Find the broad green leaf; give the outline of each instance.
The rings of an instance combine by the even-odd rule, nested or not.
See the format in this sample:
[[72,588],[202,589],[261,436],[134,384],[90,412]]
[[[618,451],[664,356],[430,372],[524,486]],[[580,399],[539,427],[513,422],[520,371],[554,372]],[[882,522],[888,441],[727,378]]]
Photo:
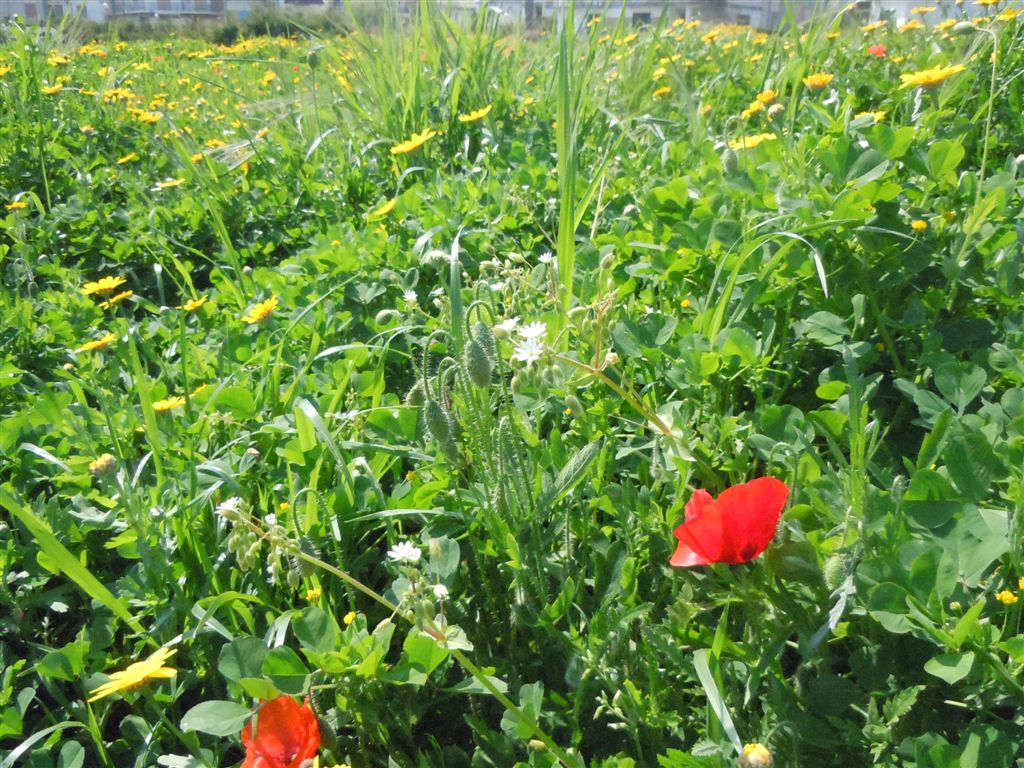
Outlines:
[[963,679],[970,673],[975,657],[973,651],[963,653],[949,653],[936,656],[929,660],[924,667],[928,673],[943,680],[951,685]]
[[214,700],[200,703],[188,710],[181,719],[180,728],[184,731],[198,731],[220,737],[237,736],[252,714],[250,709],[231,701],[221,700]]

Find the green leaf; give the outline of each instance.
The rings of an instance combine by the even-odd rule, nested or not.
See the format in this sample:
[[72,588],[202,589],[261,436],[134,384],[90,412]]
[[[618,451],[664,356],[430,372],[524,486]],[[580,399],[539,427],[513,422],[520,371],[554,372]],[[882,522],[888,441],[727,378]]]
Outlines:
[[986,603],[983,598],[973,605],[959,620],[952,634],[951,644],[954,650],[958,650],[969,637],[976,637],[980,634],[981,626],[979,620]]
[[[527,720],[537,723],[541,711],[544,687],[542,682],[521,685],[519,692],[519,707]],[[534,734],[534,728],[521,717],[511,710],[507,710],[502,717],[501,724],[502,730],[510,736],[520,740],[530,739]]]
[[263,664],[263,674],[271,680],[275,686],[283,692],[295,695],[303,694],[307,690],[309,672],[302,661],[295,652],[286,646],[281,646],[271,650],[266,657]]
[[214,700],[200,703],[186,712],[179,723],[182,731],[198,731],[220,737],[237,736],[251,715],[250,709],[231,701],[221,700]]
[[708,698],[709,705],[721,724],[726,734],[738,751],[742,751],[742,744],[730,714],[709,667],[708,662],[709,650],[705,648],[697,650],[693,655],[693,659],[698,678]]
[[263,640],[255,637],[241,637],[223,646],[219,655],[218,668],[220,674],[230,681],[239,682],[242,678],[259,677],[262,673],[262,667],[268,650]]
[[584,478],[587,469],[592,461],[597,457],[601,447],[601,441],[597,440],[588,444],[574,456],[559,473],[554,482],[542,493],[537,505],[541,509],[547,509],[553,506],[578,483]]
[[958,413],[962,413],[969,404],[979,395],[987,380],[986,372],[981,368],[970,363],[948,363],[939,367],[935,372],[934,378],[936,386],[943,397],[955,407]]
[[839,380],[834,380],[818,386],[815,391],[816,396],[822,400],[831,401],[838,400],[846,391],[848,386],[846,382]]
[[932,179],[952,186],[957,183],[956,169],[965,156],[965,151],[961,143],[948,140],[939,140],[932,144],[928,152],[928,170]]
[[336,650],[340,631],[335,619],[317,606],[309,606],[293,622],[293,630],[296,637],[305,649],[317,653],[323,653]]
[[934,657],[925,664],[924,669],[930,674],[943,680],[951,685],[965,678],[971,671],[975,656],[973,652],[957,653],[942,654]]
[[432,636],[416,631],[411,631],[403,644],[403,648],[408,658],[409,662],[428,675],[442,663],[449,655],[448,650],[439,644]]

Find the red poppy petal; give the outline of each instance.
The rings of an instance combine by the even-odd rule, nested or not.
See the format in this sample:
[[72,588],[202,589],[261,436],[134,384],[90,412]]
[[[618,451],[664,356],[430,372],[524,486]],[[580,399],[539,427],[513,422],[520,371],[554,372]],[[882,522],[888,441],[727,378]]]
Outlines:
[[702,489],[698,489],[685,507],[685,520],[689,522],[697,519],[714,501],[713,497],[706,491]]
[[300,705],[289,696],[282,696],[262,705],[256,717],[256,736],[252,736],[252,721],[246,725],[242,733],[242,741],[247,749],[245,762],[242,768],[291,768],[314,756],[320,744],[319,730],[315,714],[307,705]]
[[764,477],[725,490],[714,503],[719,512],[728,543],[725,562],[734,563],[746,562],[758,556],[767,548],[775,534],[780,516],[789,494],[789,488],[776,478]]
[[698,517],[688,520],[676,528],[674,535],[679,541],[679,546],[669,563],[685,567],[696,565],[704,565],[717,562],[727,562],[729,551],[729,543],[717,503],[713,503],[704,508]]

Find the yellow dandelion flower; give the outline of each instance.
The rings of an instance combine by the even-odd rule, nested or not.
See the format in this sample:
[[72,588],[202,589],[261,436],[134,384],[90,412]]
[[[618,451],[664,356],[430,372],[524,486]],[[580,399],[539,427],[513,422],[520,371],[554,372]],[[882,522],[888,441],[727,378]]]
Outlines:
[[937,6],[919,6],[911,9],[911,14],[917,14],[924,15],[933,12],[937,10]]
[[80,126],[80,132],[87,135],[95,133],[96,129],[89,124],[84,125]]
[[458,121],[462,123],[469,123],[476,122],[484,118],[491,110],[493,105],[491,104],[486,105],[486,106],[471,112],[457,117]]
[[208,295],[204,295],[197,299],[191,299],[179,306],[179,309],[189,312],[194,312],[203,306],[208,300]]
[[171,397],[153,402],[152,407],[154,411],[160,413],[165,412],[184,406],[186,403],[186,399],[182,396],[171,396]]
[[995,595],[997,600],[1007,606],[1012,605],[1017,603],[1019,599],[1015,593],[1009,590],[1002,590]]
[[407,140],[397,144],[390,149],[390,153],[393,155],[409,153],[421,147],[431,138],[439,134],[438,132],[428,129],[420,133],[413,133],[411,137]]
[[309,602],[314,602],[320,599],[322,595],[322,590],[318,587],[314,587],[307,590],[305,595],[305,599]]
[[950,18],[952,19],[947,19],[935,25],[934,26],[934,30],[938,32],[945,32],[949,30],[958,23],[958,19],[954,18]]
[[392,198],[382,204],[371,212],[367,214],[366,218],[370,221],[374,221],[383,218],[394,209],[397,202],[397,198]]
[[63,90],[63,85],[59,83],[49,86],[43,86],[41,89],[42,93],[46,95],[53,95],[58,93]]
[[802,81],[807,88],[811,90],[819,90],[825,87],[834,79],[834,75],[824,72],[820,72],[804,77]]
[[184,183],[184,178],[179,178],[177,179],[168,179],[164,181],[157,183],[156,188],[160,189],[164,189],[171,188],[179,186]]
[[666,85],[658,88],[652,92],[652,98],[659,98],[667,95],[672,91],[671,87]]
[[923,220],[918,219],[911,222],[911,228],[916,232],[921,232],[925,231],[928,227],[928,223]]
[[1018,587],[1020,590],[1024,590],[1024,577],[1020,577],[1018,581]]
[[853,116],[856,118],[871,117],[875,123],[882,122],[886,116],[886,111],[881,110],[877,111],[867,111],[858,113]]
[[100,307],[104,309],[108,309],[118,304],[133,295],[133,291],[129,290],[125,290],[100,303]]
[[145,660],[131,664],[125,670],[110,674],[108,682],[90,691],[88,702],[92,702],[115,693],[136,688],[153,679],[168,679],[176,676],[176,669],[164,666],[165,662],[176,653],[176,649],[166,648],[160,648]]
[[10,73],[13,69],[13,65],[2,65],[0,68],[0,77],[3,77]]
[[356,620],[357,616],[356,611],[350,611],[344,616],[343,621],[346,625],[350,625]]
[[778,97],[778,92],[774,90],[766,90],[759,93],[755,98],[756,101],[764,105],[768,105],[774,102]]
[[27,203],[21,200],[17,200],[10,203],[5,206],[6,210],[13,211],[22,210],[28,207]]
[[98,294],[102,295],[110,293],[121,285],[125,283],[126,279],[120,276],[106,276],[96,281],[88,282],[82,287],[81,291],[83,295],[91,295]]
[[898,32],[904,33],[916,30],[923,29],[925,26],[919,19],[912,19],[898,28]]
[[277,79],[277,75],[272,71],[267,70],[261,78],[260,83],[265,87],[269,85],[272,82]]
[[100,338],[86,343],[76,350],[78,352],[88,352],[97,351],[105,348],[118,339],[114,333],[109,332]]
[[758,101],[750,102],[750,105],[741,112],[741,119],[748,119],[764,111],[765,109],[765,103]]
[[981,7],[989,7],[998,4],[1002,0],[975,0],[974,5]]
[[198,396],[211,385],[204,383],[196,387],[191,393],[190,397],[194,398]]
[[997,14],[995,18],[1000,21],[1005,22],[1011,21],[1024,13],[1024,9],[1008,8]]
[[763,745],[759,743],[752,743],[744,746],[742,756],[740,757],[739,764],[741,768],[771,768],[774,763],[773,757],[768,749]]
[[900,75],[902,82],[900,88],[904,89],[914,87],[920,87],[924,88],[936,86],[955,74],[965,71],[966,67],[961,64],[945,67],[939,67]]
[[115,457],[108,453],[104,453],[89,463],[88,469],[91,474],[96,475],[102,474],[113,468],[116,462]]
[[116,161],[118,165],[122,165],[139,159],[138,153],[132,152],[119,158]]
[[766,141],[773,141],[777,139],[776,133],[762,133],[738,138],[730,141],[728,145],[730,149],[737,150],[752,149]]
[[272,314],[279,304],[279,300],[276,296],[272,296],[262,302],[258,303],[246,314],[241,319],[248,324],[253,324],[262,322]]

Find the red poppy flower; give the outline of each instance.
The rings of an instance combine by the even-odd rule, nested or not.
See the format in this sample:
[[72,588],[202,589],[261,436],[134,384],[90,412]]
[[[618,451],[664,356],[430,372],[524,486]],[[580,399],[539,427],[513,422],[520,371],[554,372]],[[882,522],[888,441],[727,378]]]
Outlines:
[[788,487],[776,478],[764,477],[725,489],[716,500],[704,490],[697,490],[685,508],[685,522],[675,529],[674,534],[678,541],[678,546],[670,561],[672,566],[687,567],[717,563],[737,564],[750,561],[764,551],[774,536],[779,519],[789,493]]
[[307,701],[302,706],[289,696],[281,696],[260,706],[255,718],[256,734],[254,739],[252,721],[246,724],[241,735],[241,740],[246,749],[246,756],[241,768],[298,768],[306,760],[313,758],[320,745],[320,734],[316,716]]
[[885,45],[881,44],[876,44],[868,47],[868,53],[873,56],[880,58],[884,58],[887,53],[887,49]]

